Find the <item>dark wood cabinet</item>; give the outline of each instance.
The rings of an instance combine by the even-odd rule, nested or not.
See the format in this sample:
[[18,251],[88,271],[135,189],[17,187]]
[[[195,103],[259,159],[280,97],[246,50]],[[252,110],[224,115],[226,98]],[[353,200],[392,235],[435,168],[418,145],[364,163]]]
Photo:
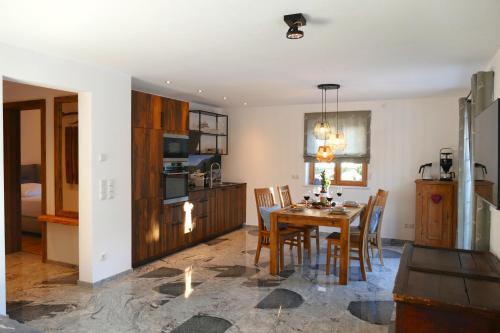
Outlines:
[[416,180],[416,210],[415,233],[415,244],[449,248],[454,247],[456,230],[456,215],[457,210],[456,203],[456,197],[457,187],[455,182]]
[[[171,128],[180,128],[184,135],[188,126],[188,103],[169,99],[162,97],[132,90],[132,244],[132,259],[134,267],[138,264],[159,256],[169,250],[169,246],[173,249],[176,245],[170,240],[177,235],[178,224],[171,226],[164,223],[167,219],[164,215],[162,184],[163,154],[163,135],[167,130],[167,124]],[[180,213],[171,218],[178,222]],[[167,118],[165,114],[166,109],[169,113]],[[174,108],[169,108],[168,105],[174,105]],[[183,225],[182,220],[179,224]]]
[[165,133],[184,135],[189,135],[189,103],[181,101],[170,99],[166,99],[162,104],[164,127]]

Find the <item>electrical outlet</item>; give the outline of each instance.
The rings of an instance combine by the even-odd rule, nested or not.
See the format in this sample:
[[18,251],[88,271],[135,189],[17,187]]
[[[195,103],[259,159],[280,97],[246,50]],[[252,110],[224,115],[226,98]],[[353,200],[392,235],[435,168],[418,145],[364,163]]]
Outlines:
[[299,179],[299,175],[297,174],[292,174],[291,177],[292,179],[297,180]]
[[407,229],[414,229],[415,227],[415,225],[413,224],[406,224],[403,226]]

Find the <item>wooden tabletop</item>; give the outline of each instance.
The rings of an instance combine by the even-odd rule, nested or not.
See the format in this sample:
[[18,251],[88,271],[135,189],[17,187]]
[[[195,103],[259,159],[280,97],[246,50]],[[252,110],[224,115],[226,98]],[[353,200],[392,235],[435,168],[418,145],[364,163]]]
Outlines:
[[328,226],[338,223],[338,221],[347,220],[352,221],[356,218],[363,212],[365,205],[361,204],[359,207],[346,207],[346,214],[334,214],[330,212],[330,209],[326,209],[306,208],[302,211],[294,211],[289,208],[284,208],[284,209],[273,212],[279,215],[279,222],[285,222],[299,219],[303,222],[308,221],[315,225]]

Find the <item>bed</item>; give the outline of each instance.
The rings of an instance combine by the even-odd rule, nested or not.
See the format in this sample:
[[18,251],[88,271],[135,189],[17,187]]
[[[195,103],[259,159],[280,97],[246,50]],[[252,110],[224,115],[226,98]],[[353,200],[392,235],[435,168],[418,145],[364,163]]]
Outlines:
[[37,219],[42,213],[42,201],[40,177],[40,164],[33,164],[29,165],[21,165],[21,219],[22,231],[32,233],[41,234],[41,226]]

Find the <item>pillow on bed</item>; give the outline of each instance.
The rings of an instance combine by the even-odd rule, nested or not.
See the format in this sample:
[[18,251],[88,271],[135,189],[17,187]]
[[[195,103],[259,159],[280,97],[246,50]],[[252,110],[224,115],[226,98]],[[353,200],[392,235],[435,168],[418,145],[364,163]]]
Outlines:
[[41,184],[37,183],[24,183],[26,184],[21,184],[21,196],[24,197],[32,197],[41,196],[42,193]]

